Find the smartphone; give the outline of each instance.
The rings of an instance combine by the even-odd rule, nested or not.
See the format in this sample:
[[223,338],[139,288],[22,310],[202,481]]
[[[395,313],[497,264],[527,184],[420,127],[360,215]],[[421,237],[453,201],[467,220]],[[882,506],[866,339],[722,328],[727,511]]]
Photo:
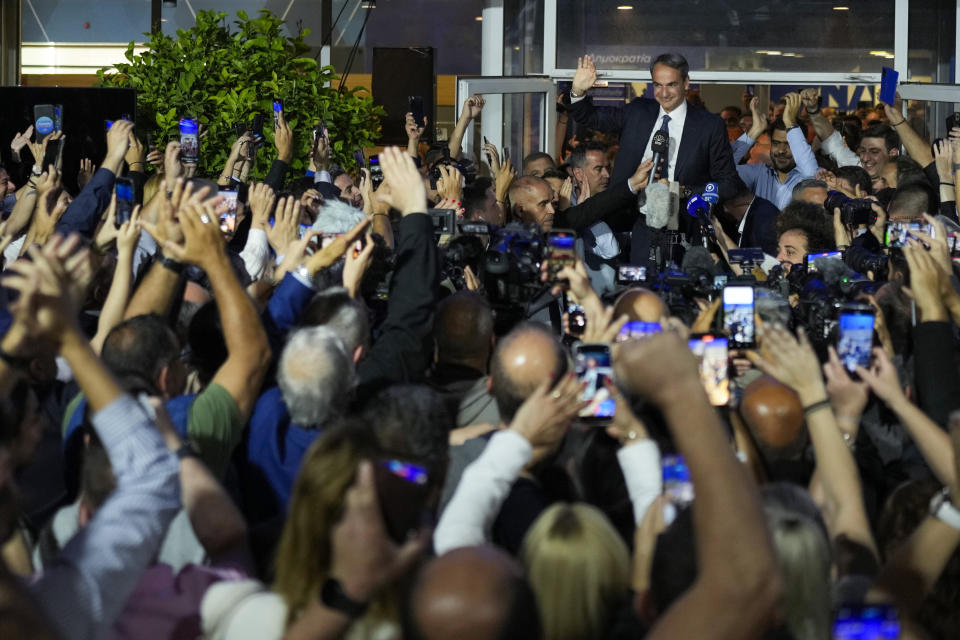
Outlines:
[[646,281],[647,273],[645,266],[631,265],[621,265],[618,267],[617,284],[624,284],[628,285],[634,283]]
[[[62,131],[63,121],[63,106],[59,104],[54,105],[54,131]],[[126,119],[130,119],[128,115]]]
[[263,131],[264,123],[265,118],[263,114],[254,114],[253,120],[250,131],[257,145],[261,145],[265,139]]
[[411,531],[417,531],[430,519],[429,504],[431,491],[429,471],[426,467],[409,461],[383,458],[374,461],[374,481],[384,521],[388,534],[395,543],[402,544],[406,542]]
[[116,205],[115,226],[118,229],[126,222],[130,220],[135,202],[135,187],[132,179],[124,177],[118,177],[115,182]]
[[274,99],[273,104],[273,121],[275,129],[279,127],[279,119],[280,115],[283,111],[283,105],[282,101],[278,99]]
[[424,126],[424,120],[425,116],[424,109],[424,101],[422,96],[408,96],[408,109],[418,127]]
[[366,161],[362,150],[359,149],[354,152],[354,159],[358,174],[358,176],[362,176],[362,170],[366,165]]
[[729,339],[729,345],[735,348],[751,348],[755,346],[754,289],[748,286],[729,285],[723,288],[722,299],[724,328]]
[[586,320],[585,311],[583,307],[569,299],[565,293],[562,296],[562,306],[568,317],[568,324],[567,331],[570,335],[579,336],[584,333],[586,326]]
[[888,221],[885,228],[884,239],[885,246],[893,248],[901,248],[906,245],[907,241],[912,235],[913,232],[921,232],[930,235],[932,232],[932,226],[924,221],[913,220],[909,221]]
[[840,307],[839,312],[837,342],[836,348],[838,355],[848,372],[855,373],[856,366],[869,367],[872,355],[873,337],[875,318],[875,310],[871,305],[861,304],[848,304]]
[[580,399],[590,403],[580,412],[579,417],[581,421],[589,423],[603,423],[611,421],[616,411],[616,404],[606,387],[605,382],[612,379],[612,371],[611,350],[608,344],[595,343],[578,345],[574,351],[575,369],[579,380],[586,383]]
[[59,166],[64,143],[64,138],[48,141],[42,164],[43,168],[53,165]]
[[833,628],[833,639],[838,640],[895,640],[900,638],[901,627],[899,621],[898,610],[893,605],[878,604],[876,605],[861,605],[841,607],[837,610]]
[[191,118],[182,118],[179,122],[181,151],[180,149],[182,162],[189,164],[195,164],[198,160],[198,126],[196,120]]
[[575,231],[567,229],[554,229],[547,233],[547,249],[548,271],[550,281],[557,281],[559,272],[565,267],[573,267],[576,262],[576,253],[575,249],[576,235]]
[[52,133],[56,130],[55,126],[56,110],[55,105],[49,104],[34,105],[34,125],[35,137],[37,141],[40,141],[46,136]]
[[806,268],[807,272],[816,272],[817,268],[815,262],[818,259],[836,259],[843,260],[843,251],[828,251],[830,252],[825,252],[813,254],[806,254],[804,257],[804,265]]
[[730,398],[728,344],[727,336],[703,333],[690,335],[689,346],[699,363],[700,374],[703,385],[712,405],[717,406],[725,406],[729,404]]
[[235,190],[230,190],[220,189],[218,195],[223,196],[223,203],[220,208],[220,228],[223,233],[231,235],[236,232],[236,225],[238,192]]
[[661,457],[662,469],[663,491],[673,505],[684,506],[691,504],[694,498],[694,489],[688,468],[682,455],[677,454],[673,455],[665,455]]
[[946,121],[947,133],[949,136],[950,131],[954,128],[960,127],[960,112],[955,112],[947,117]]
[[662,332],[662,325],[658,322],[628,321],[621,329],[616,338],[616,343],[621,343],[631,339],[641,339]]
[[384,179],[378,156],[371,156],[368,161],[369,169],[371,176],[371,183],[375,191],[380,185]]
[[754,96],[755,94],[755,86],[751,84],[752,85],[746,85],[746,91],[750,96]]

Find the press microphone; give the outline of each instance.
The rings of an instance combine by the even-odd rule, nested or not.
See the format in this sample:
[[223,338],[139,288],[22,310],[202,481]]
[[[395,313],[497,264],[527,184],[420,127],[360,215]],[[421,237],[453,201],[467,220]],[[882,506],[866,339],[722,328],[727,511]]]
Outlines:
[[691,246],[685,253],[682,262],[681,269],[692,277],[699,278],[703,275],[707,276],[711,282],[719,273],[717,265],[710,251],[702,247],[696,246]]
[[716,241],[716,233],[711,221],[711,216],[712,204],[699,194],[695,194],[689,198],[687,205],[687,211],[690,216],[701,222],[703,226],[709,233],[711,239]]
[[[650,182],[652,183],[657,178],[656,174],[657,168],[661,159],[669,150],[669,136],[667,132],[662,130],[657,130],[653,136],[651,146],[653,165],[651,172]],[[668,178],[668,176],[659,176],[659,178]]]
[[666,227],[670,219],[671,197],[669,186],[659,182],[653,182],[644,189],[646,200],[645,210],[647,226],[654,228],[661,229]]

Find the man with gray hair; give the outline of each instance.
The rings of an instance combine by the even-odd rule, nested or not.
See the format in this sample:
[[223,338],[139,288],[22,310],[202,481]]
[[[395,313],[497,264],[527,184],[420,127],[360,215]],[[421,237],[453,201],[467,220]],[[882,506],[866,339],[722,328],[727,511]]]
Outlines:
[[792,193],[792,199],[795,201],[801,201],[813,203],[823,206],[827,198],[829,188],[826,182],[813,178],[810,178],[799,181],[794,187]]
[[279,387],[292,421],[304,428],[317,428],[340,416],[345,409],[356,380],[353,361],[343,342],[332,329],[324,326],[314,326],[300,329],[292,333],[280,359],[277,376]]

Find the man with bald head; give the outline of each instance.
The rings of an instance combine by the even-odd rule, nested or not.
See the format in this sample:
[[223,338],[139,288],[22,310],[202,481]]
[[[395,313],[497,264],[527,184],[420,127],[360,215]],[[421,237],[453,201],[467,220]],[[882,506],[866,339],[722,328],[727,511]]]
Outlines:
[[538,225],[545,231],[555,228],[567,228],[579,231],[588,227],[625,207],[635,203],[636,194],[647,186],[649,174],[653,163],[649,161],[640,165],[635,173],[626,181],[612,185],[604,191],[575,206],[559,212],[553,207],[553,189],[544,179],[533,176],[524,176],[515,180],[510,187],[509,194],[514,217],[524,223]]
[[803,406],[795,392],[771,377],[765,376],[754,381],[745,388],[739,409],[739,413],[757,448],[770,481],[786,480],[806,484],[809,464],[802,457],[808,443],[804,426]]
[[657,294],[647,289],[639,287],[633,287],[624,292],[617,298],[613,317],[618,318],[623,315],[627,315],[630,321],[653,322],[659,322],[670,315],[669,308]]
[[419,640],[539,640],[543,635],[535,596],[521,569],[509,555],[492,546],[477,547],[465,547],[451,551],[431,561],[421,572],[416,580],[410,602],[409,623],[404,637]]
[[524,401],[546,380],[556,381],[567,372],[568,364],[566,354],[556,337],[543,325],[530,323],[518,326],[498,343],[491,363],[490,390],[497,404],[502,424],[509,424]]

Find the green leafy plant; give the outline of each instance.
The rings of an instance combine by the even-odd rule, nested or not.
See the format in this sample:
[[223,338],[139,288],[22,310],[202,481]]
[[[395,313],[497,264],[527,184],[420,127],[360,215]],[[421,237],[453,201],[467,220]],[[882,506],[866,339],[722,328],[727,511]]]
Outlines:
[[254,114],[264,114],[266,145],[259,151],[257,166],[250,176],[263,179],[276,152],[273,147],[272,104],[275,97],[283,101],[285,117],[294,133],[293,173],[298,174],[308,167],[314,127],[322,117],[330,132],[334,161],[352,168],[354,150],[374,146],[380,130],[379,119],[385,115],[366,89],[357,88],[339,93],[335,87],[336,74],[333,66],[321,67],[309,54],[305,39],[310,30],[300,28],[293,38],[282,33],[282,20],[263,9],[257,18],[251,18],[243,11],[238,11],[234,30],[227,26],[227,12],[198,11],[195,27],[177,31],[176,38],[161,34],[149,34],[148,51],[134,56],[134,43],[130,42],[125,55],[129,62],[98,70],[99,86],[136,88],[139,129],[152,132],[158,145],[179,137],[178,120],[184,116],[196,117],[207,133],[201,143],[198,175],[215,176],[222,170],[236,137],[235,123],[251,124]]

